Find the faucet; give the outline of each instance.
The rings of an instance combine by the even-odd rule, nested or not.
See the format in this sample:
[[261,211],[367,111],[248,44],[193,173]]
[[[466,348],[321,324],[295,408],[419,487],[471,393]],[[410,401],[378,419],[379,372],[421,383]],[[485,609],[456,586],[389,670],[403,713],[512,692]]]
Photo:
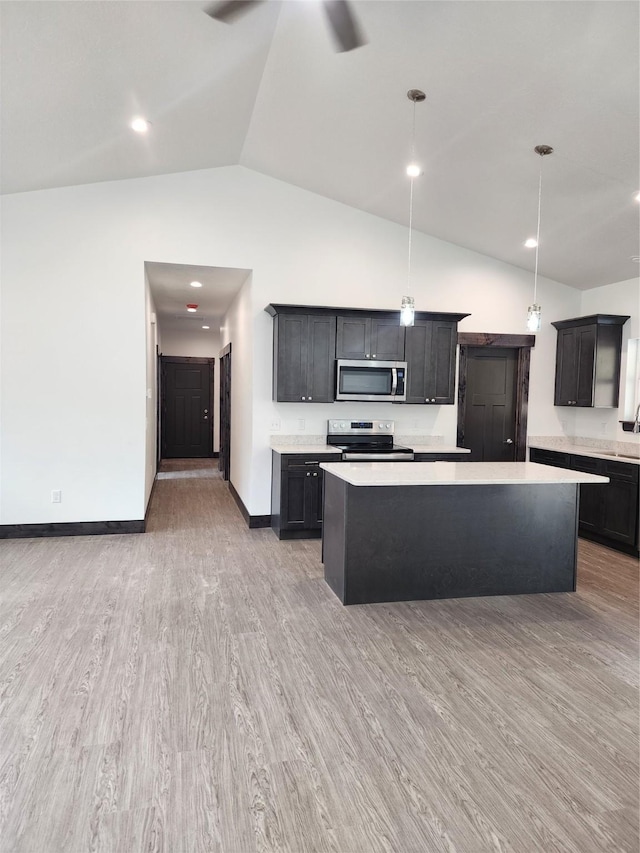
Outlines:
[[635,418],[632,430],[632,432],[636,434],[640,433],[640,402],[636,410]]

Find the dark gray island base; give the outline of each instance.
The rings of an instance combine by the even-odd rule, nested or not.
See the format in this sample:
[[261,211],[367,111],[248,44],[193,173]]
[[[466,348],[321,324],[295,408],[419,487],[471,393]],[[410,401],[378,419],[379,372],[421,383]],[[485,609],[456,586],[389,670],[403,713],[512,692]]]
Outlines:
[[[326,469],[325,474],[323,549],[325,580],[344,604],[352,604],[463,597],[575,591],[576,579],[578,486],[575,482],[379,485],[355,485]],[[457,466],[457,463],[427,463],[432,470],[435,465]],[[465,467],[489,463],[464,463]]]

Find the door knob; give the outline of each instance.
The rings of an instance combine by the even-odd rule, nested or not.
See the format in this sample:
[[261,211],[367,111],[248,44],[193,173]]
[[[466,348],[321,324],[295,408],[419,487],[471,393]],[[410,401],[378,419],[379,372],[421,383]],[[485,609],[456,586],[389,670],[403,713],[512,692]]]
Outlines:
[[208,419],[208,415],[204,415],[204,420],[207,420]]
[[512,438],[511,440],[510,438],[508,439],[503,443],[509,444],[513,444]]

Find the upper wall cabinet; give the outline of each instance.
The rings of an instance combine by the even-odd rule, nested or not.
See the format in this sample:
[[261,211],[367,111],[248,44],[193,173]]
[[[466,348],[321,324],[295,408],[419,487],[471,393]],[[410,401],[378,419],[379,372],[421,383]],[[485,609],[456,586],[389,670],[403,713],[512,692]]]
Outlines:
[[336,359],[374,359],[378,361],[407,361],[407,404],[454,404],[455,358],[458,322],[469,315],[449,313],[416,312],[415,326],[406,329],[399,323],[399,311],[276,304],[270,304],[265,309],[274,319],[274,360],[273,399],[282,402],[333,402],[335,398],[335,377]]
[[385,317],[374,317],[358,315],[337,316],[336,358],[345,359],[373,359],[389,361],[403,361],[405,354],[405,328],[399,324],[399,314],[395,313]]
[[318,314],[295,314],[277,313],[274,318],[274,346],[273,399],[282,402],[334,402],[336,315]]
[[598,314],[551,323],[558,330],[554,404],[558,406],[601,407],[613,408],[618,406],[622,336],[622,327],[630,316]]
[[454,404],[455,374],[455,362],[457,338],[457,321],[449,320],[440,321],[426,320],[416,320],[414,326],[406,329],[407,392],[406,404]]

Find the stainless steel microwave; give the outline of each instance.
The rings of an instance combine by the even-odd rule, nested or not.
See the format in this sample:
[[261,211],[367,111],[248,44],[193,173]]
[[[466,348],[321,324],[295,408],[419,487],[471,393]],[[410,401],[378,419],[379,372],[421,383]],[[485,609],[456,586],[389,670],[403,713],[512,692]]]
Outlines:
[[406,378],[407,362],[351,360],[338,359],[337,364],[336,393],[336,401],[383,401],[400,402],[406,400]]

